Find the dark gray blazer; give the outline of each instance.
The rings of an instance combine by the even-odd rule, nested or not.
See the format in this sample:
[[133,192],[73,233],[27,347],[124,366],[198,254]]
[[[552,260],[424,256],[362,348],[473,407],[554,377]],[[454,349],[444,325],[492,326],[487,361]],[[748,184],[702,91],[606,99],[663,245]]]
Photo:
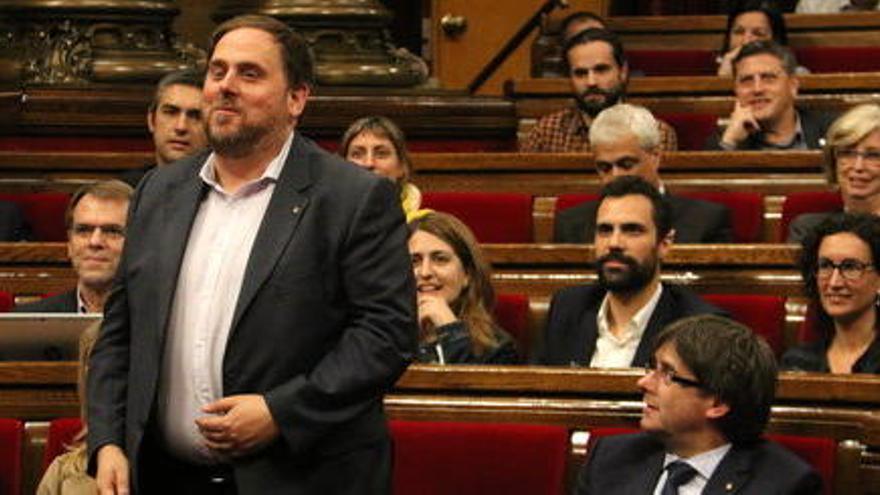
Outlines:
[[[415,288],[407,244],[408,233],[394,184],[341,160],[297,133],[255,239],[231,325],[223,363],[223,394],[262,393],[282,435],[259,452],[233,463],[239,493],[368,493],[361,480],[341,467],[348,455],[389,443],[382,398],[412,359],[417,345]],[[152,427],[166,331],[179,272],[192,223],[208,188],[197,175],[207,156],[206,152],[151,171],[141,181],[131,204],[126,243],[114,288],[106,306],[102,332],[92,354],[88,384],[89,450],[90,468],[94,470],[95,450],[109,442],[123,447],[133,468],[139,466],[145,430]],[[365,464],[379,472],[391,462],[383,457]],[[138,487],[138,469],[132,469],[132,483]]]
[[31,228],[27,222],[19,206],[15,203],[7,201],[0,201],[0,242],[21,241],[27,241],[32,239],[32,235]]
[[[675,243],[728,243],[733,241],[730,212],[726,205],[666,194],[672,210],[672,225],[675,230]],[[554,243],[593,243],[596,213],[599,201],[590,201],[559,212],[556,216],[554,234]]]
[[[534,364],[547,365],[565,365],[588,366],[595,351],[598,336],[597,315],[607,291],[597,286],[569,287],[561,290],[553,296],[542,341],[532,360]],[[663,291],[635,353],[632,363],[634,367],[645,366],[651,358],[652,340],[665,326],[681,318],[702,314],[716,314],[730,317],[726,312],[706,302],[684,287],[663,283]]]
[[[821,149],[823,140],[828,129],[833,122],[836,116],[822,112],[798,109],[807,149]],[[764,149],[763,138],[760,133],[750,134],[746,140],[737,147],[737,151],[756,151]],[[705,146],[705,150],[725,150],[719,145],[725,129],[717,129],[707,140]]]
[[[763,441],[752,447],[733,447],[725,456],[712,475],[702,493],[706,495],[818,495],[822,493],[822,479],[812,468],[794,454],[774,442]],[[587,462],[579,474],[576,495],[618,495],[649,494],[653,492],[661,473],[665,452],[663,444],[650,434],[642,433],[611,436],[599,439],[592,449]]]

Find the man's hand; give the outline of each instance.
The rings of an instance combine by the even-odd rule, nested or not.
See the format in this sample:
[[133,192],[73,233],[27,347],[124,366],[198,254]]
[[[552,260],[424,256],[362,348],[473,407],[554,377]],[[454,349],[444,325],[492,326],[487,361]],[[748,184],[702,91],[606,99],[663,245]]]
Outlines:
[[734,148],[747,139],[750,134],[760,131],[760,126],[758,122],[755,118],[750,107],[742,105],[737,101],[733,112],[730,117],[730,121],[723,134],[721,142],[730,147]]
[[98,489],[100,495],[129,495],[129,466],[127,458],[121,448],[111,443],[100,448],[97,455],[97,471],[96,482]]
[[206,446],[224,455],[232,457],[240,457],[254,452],[266,445],[279,436],[280,432],[270,412],[263,396],[258,394],[228,396],[203,407],[203,412],[214,415],[196,419],[196,424],[204,438]]

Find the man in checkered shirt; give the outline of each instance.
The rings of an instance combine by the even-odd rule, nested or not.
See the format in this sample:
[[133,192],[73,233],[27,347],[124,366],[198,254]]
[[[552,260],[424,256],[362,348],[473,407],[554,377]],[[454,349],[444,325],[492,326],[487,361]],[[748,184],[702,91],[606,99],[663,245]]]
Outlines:
[[[520,144],[521,152],[590,152],[589,128],[594,118],[603,110],[616,104],[624,98],[629,71],[622,44],[617,36],[610,31],[601,29],[588,29],[570,38],[563,49],[565,66],[570,79],[575,105],[542,117]],[[667,123],[657,120],[661,136],[660,151],[673,151],[677,149],[677,139],[674,131]]]

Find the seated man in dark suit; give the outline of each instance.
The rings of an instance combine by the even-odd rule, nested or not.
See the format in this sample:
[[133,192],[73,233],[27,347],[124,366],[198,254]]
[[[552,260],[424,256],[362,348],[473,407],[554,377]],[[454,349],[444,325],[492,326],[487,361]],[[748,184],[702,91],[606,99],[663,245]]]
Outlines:
[[551,303],[544,339],[534,359],[536,364],[559,365],[576,365],[607,368],[645,365],[649,361],[651,340],[666,325],[683,317],[700,314],[722,312],[686,289],[660,282],[660,262],[671,246],[674,233],[670,224],[670,209],[668,203],[653,186],[639,177],[627,176],[616,179],[603,188],[595,222],[596,226],[594,243],[599,286],[581,286],[566,288],[555,294]]
[[21,241],[26,241],[31,240],[31,229],[26,220],[20,208],[16,203],[5,201],[0,201],[0,242]]
[[[600,182],[603,186],[618,176],[629,175],[639,176],[661,191],[672,207],[671,218],[676,243],[724,243],[733,241],[729,210],[724,205],[672,195],[665,190],[659,175],[659,169],[661,160],[660,137],[655,119],[647,109],[636,105],[618,104],[601,112],[591,126],[589,136]],[[592,240],[597,201],[591,201],[562,211],[556,215],[554,241],[560,243],[583,243]]]
[[773,353],[767,344],[746,327],[725,318],[705,315],[681,320],[665,329],[654,342],[652,362],[647,374],[637,382],[644,394],[644,407],[641,420],[642,433],[601,438],[590,451],[588,461],[579,474],[576,495],[657,494],[727,494],[752,495],[775,494],[808,495],[822,493],[821,479],[804,461],[782,447],[760,438],[769,418],[775,393],[777,369]]
[[115,275],[124,243],[128,207],[133,191],[130,186],[118,180],[111,180],[87,185],[79,189],[72,197],[65,215],[68,232],[68,255],[78,278],[77,288],[39,301],[15,307],[14,312],[43,313],[100,313],[109,294],[112,281]]
[[797,109],[795,105],[799,84],[796,74],[797,62],[792,54],[787,48],[772,41],[754,41],[743,46],[733,61],[735,107],[728,120],[728,125],[711,136],[705,145],[708,150],[797,150],[820,149],[826,132],[832,121],[832,116],[817,112]]

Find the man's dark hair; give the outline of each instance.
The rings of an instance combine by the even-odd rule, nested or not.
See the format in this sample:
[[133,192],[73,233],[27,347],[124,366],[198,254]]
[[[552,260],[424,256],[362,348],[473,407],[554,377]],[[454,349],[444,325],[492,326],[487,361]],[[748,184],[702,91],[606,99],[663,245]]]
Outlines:
[[567,75],[570,71],[570,66],[568,54],[572,48],[594,42],[603,42],[607,43],[611,46],[613,57],[618,66],[622,68],[627,62],[623,46],[618,36],[610,30],[592,28],[581,31],[566,42],[563,48],[563,55],[562,60],[564,69]]
[[603,28],[607,28],[607,21],[601,16],[595,13],[588,11],[578,11],[568,15],[561,21],[560,28],[560,38],[564,44],[565,40],[564,36],[569,26],[576,22],[592,20],[600,24]]
[[667,199],[652,185],[639,176],[622,176],[614,179],[603,187],[600,194],[600,199],[596,209],[597,214],[602,202],[609,197],[617,198],[630,195],[642,195],[649,199],[652,205],[652,217],[657,233],[657,243],[663,240],[672,228],[671,221],[671,207]]
[[746,326],[729,319],[715,315],[700,315],[682,319],[666,327],[656,338],[653,344],[652,354],[665,344],[670,343],[681,360],[701,385],[701,389],[729,407],[729,413],[715,420],[719,430],[735,446],[748,445],[759,441],[769,419],[777,382],[777,364],[773,352],[767,343]]
[[65,212],[65,224],[68,229],[73,228],[73,213],[77,205],[84,197],[88,195],[105,200],[111,200],[130,201],[134,191],[131,186],[119,180],[113,179],[111,180],[102,181],[87,184],[81,187],[72,195]]
[[866,213],[836,213],[823,221],[813,229],[809,231],[802,241],[802,248],[799,263],[799,267],[804,285],[804,290],[816,309],[822,331],[826,333],[825,337],[830,338],[834,328],[832,320],[821,306],[816,274],[819,248],[824,238],[839,233],[849,233],[854,235],[864,242],[870,249],[873,263],[872,269],[880,274],[880,217]]
[[781,63],[785,72],[789,75],[794,75],[798,64],[792,52],[786,47],[772,41],[764,40],[759,40],[744,44],[732,63],[734,77],[736,77],[738,64],[744,59],[753,56],[764,54],[768,54],[778,59]]
[[750,12],[760,12],[764,14],[768,20],[772,34],[772,40],[781,45],[788,45],[787,30],[783,15],[777,6],[775,2],[764,0],[751,0],[743,2],[738,2],[730,12],[727,18],[727,25],[721,51],[722,55],[730,50],[730,34],[736,18],[745,13]]
[[170,86],[179,85],[189,86],[201,90],[204,82],[204,73],[193,69],[185,69],[171,72],[162,77],[157,84],[154,93],[152,101],[149,107],[149,112],[154,113],[157,109],[162,96],[165,90]]
[[306,40],[287,25],[279,20],[272,17],[259,15],[241,15],[228,20],[219,25],[214,31],[211,36],[208,58],[210,62],[217,44],[228,32],[243,28],[251,28],[266,32],[272,36],[279,46],[287,80],[288,86],[293,89],[305,86],[310,87],[314,85],[314,61],[312,52]]

